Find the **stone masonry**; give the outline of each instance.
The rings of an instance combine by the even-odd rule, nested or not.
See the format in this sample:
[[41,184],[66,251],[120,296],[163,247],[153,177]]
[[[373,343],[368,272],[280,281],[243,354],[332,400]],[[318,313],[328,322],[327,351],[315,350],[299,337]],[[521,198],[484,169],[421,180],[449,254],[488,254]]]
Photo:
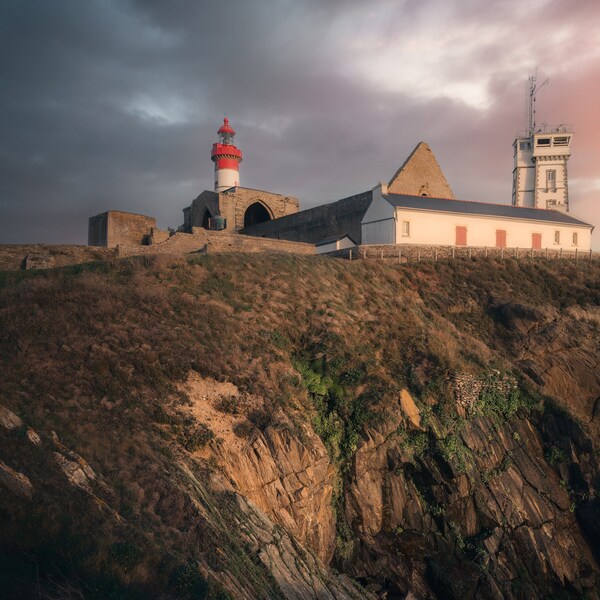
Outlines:
[[139,214],[111,210],[89,218],[88,241],[88,246],[99,246],[114,247],[118,245],[139,245],[146,244],[153,228],[156,228],[156,222],[154,218]]
[[191,232],[193,227],[207,227],[207,218],[222,217],[226,218],[226,231],[238,231],[243,229],[248,210],[256,204],[265,210],[265,220],[268,221],[298,212],[299,203],[297,199],[293,197],[244,187],[235,187],[220,193],[209,191],[202,192],[189,206],[184,209],[184,223],[180,230],[187,233]]
[[420,142],[388,183],[388,193],[451,199],[455,199],[454,195],[430,147],[424,142]]
[[240,232],[247,235],[313,243],[317,243],[323,240],[348,235],[354,242],[361,244],[361,221],[372,199],[372,191],[367,191],[332,203],[301,211],[275,220],[257,224],[245,228]]

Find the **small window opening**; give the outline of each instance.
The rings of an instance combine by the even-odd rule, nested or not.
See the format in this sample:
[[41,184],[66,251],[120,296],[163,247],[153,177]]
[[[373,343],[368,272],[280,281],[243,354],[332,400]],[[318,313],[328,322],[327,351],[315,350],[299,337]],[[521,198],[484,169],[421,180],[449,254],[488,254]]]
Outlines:
[[575,231],[572,235],[572,242],[573,246],[577,246],[578,244],[578,233],[576,232]]
[[402,236],[405,237],[409,237],[410,235],[410,222],[408,221],[403,221],[402,224]]
[[554,234],[554,243],[556,244],[560,244],[560,231],[556,230]]

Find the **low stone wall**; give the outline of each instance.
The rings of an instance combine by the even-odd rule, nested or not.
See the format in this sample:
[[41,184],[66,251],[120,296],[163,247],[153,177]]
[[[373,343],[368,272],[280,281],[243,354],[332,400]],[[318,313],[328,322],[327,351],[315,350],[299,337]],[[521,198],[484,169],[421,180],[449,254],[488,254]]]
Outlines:
[[285,252],[297,254],[316,254],[315,245],[304,243],[242,235],[225,231],[213,231],[194,227],[192,233],[177,232],[161,243],[154,243],[149,246],[119,246],[119,252],[121,256],[130,256],[138,254],[167,254],[206,253],[242,252],[248,253],[265,252]]
[[283,252],[297,254],[316,254],[316,249],[314,244],[305,243],[235,234],[228,234],[224,232],[207,232],[207,238],[205,252],[211,253],[216,252],[244,252],[248,253],[265,252]]
[[332,257],[348,259],[377,259],[403,263],[419,261],[435,261],[445,259],[481,257],[511,258],[552,259],[600,260],[600,252],[574,250],[570,251],[548,248],[536,250],[523,248],[498,248],[459,246],[414,245],[405,244],[389,244],[385,245],[362,245],[354,248],[335,251],[326,255]]
[[7,245],[1,244],[0,249],[0,270],[43,269],[65,266],[115,258],[118,254],[117,249],[113,248],[72,245],[26,244],[13,244]]
[[0,245],[0,270],[46,269],[110,259],[141,255],[184,255],[192,253],[213,253],[236,252],[252,253],[265,252],[281,252],[297,254],[316,254],[315,246],[310,244],[265,238],[258,238],[225,232],[211,231],[199,229],[196,234],[177,233],[170,236],[163,235],[169,232],[158,231],[155,240],[164,240],[150,245],[122,245],[112,248],[90,246],[33,244],[25,245]]

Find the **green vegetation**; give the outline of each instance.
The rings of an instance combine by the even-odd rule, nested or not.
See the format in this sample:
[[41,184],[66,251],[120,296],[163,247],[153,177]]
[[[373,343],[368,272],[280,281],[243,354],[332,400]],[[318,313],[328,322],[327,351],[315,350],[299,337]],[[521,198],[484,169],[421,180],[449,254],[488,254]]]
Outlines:
[[548,463],[552,466],[562,463],[565,463],[567,460],[567,453],[561,448],[555,444],[551,444],[546,447],[544,454]]
[[532,393],[528,390],[524,391],[515,378],[508,374],[503,374],[496,371],[489,375],[484,379],[482,388],[474,408],[474,413],[489,417],[497,423],[509,421],[521,411],[527,414],[539,406],[539,395]]

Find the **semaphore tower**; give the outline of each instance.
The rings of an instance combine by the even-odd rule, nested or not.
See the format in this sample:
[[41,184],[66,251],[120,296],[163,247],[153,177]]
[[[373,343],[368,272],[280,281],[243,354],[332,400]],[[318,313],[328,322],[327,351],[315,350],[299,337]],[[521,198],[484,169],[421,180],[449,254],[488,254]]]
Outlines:
[[528,77],[527,104],[527,131],[518,133],[513,144],[514,150],[512,205],[534,208],[559,210],[565,212],[569,212],[569,203],[567,162],[570,156],[573,136],[569,126],[562,124],[550,129],[545,124],[539,128],[536,124],[536,92],[548,82],[547,78],[542,84],[538,85],[536,74]]
[[229,124],[228,118],[224,118],[223,124],[218,131],[219,138],[217,143],[213,144],[211,158],[215,165],[215,175],[214,192],[220,192],[235,187],[239,186],[239,164],[242,160],[242,152],[235,146],[234,142],[235,132]]

